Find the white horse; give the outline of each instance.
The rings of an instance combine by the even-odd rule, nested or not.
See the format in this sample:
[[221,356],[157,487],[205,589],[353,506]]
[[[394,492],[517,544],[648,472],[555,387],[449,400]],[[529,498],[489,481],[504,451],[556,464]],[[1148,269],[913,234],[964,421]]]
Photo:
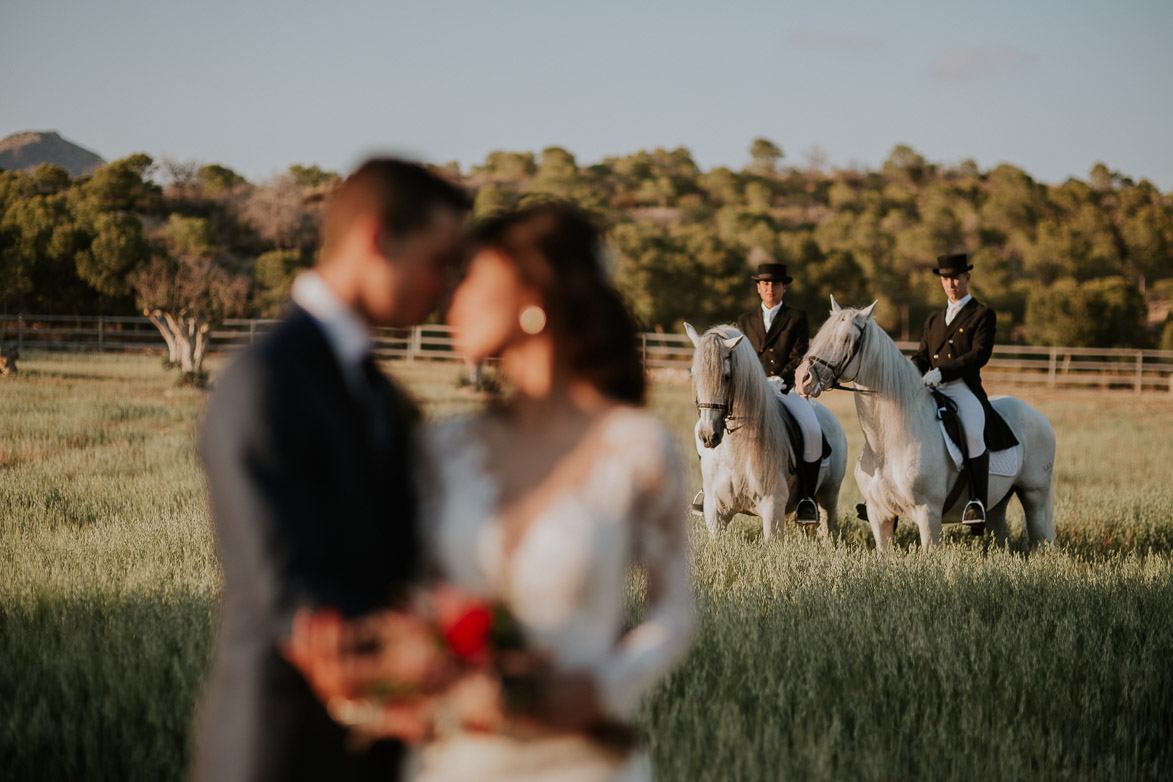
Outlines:
[[[940,542],[942,520],[960,521],[964,497],[948,509],[942,508],[959,472],[948,454],[930,392],[923,386],[920,373],[872,318],[875,303],[865,309],[841,309],[832,296],[832,315],[817,333],[796,376],[797,391],[812,398],[841,381],[853,382],[858,418],[866,440],[855,469],[855,479],[866,501],[867,515],[879,550],[889,550],[897,518],[903,516],[918,524],[922,546],[928,548]],[[1008,476],[990,475],[987,521],[1000,544],[1006,541],[1005,513],[1010,497],[1016,493],[1025,511],[1026,527],[1031,545],[1053,541],[1052,486],[1055,445],[1054,429],[1043,415],[1023,401],[1012,397],[994,397],[991,403],[1014,432],[1020,444],[1017,473]]]
[[[794,510],[797,503],[795,460],[779,403],[755,353],[740,331],[731,325],[716,326],[701,336],[686,322],[685,328],[696,349],[692,367],[692,384],[700,418],[694,429],[703,478],[705,523],[711,536],[718,534],[738,512],[760,516],[763,526],[763,538],[770,539],[777,521]],[[821,510],[818,534],[825,536],[836,528],[838,497],[846,469],[846,436],[840,423],[824,405],[813,402],[821,428],[832,448],[829,464],[821,468],[815,499]]]

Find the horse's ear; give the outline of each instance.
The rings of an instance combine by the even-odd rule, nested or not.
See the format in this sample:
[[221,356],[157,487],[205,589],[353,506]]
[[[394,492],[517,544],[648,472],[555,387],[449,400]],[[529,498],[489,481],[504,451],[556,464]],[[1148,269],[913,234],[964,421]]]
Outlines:
[[724,344],[727,349],[732,350],[736,347],[739,342],[744,338],[744,334],[741,334],[736,337],[727,339],[723,341]]
[[685,330],[689,338],[694,345],[694,347],[699,347],[699,336],[694,327],[690,323],[686,322],[684,324]]
[[862,310],[863,317],[867,318],[871,318],[876,307],[878,303],[877,299],[873,304]]
[[832,293],[830,297],[831,301],[831,312],[832,314],[840,312],[842,308],[840,306],[837,302]]

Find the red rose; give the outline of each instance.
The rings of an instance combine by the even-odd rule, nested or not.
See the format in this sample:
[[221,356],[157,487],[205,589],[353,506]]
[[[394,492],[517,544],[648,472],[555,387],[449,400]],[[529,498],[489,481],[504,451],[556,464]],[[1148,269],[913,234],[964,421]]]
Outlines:
[[481,604],[474,604],[453,622],[445,628],[443,634],[448,647],[455,656],[465,661],[478,657],[488,650],[489,642],[493,624],[493,616],[489,608]]

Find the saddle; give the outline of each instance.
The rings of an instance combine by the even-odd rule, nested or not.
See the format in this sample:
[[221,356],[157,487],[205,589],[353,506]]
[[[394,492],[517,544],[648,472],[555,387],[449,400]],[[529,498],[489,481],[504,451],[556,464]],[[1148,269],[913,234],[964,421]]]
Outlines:
[[[794,472],[797,468],[796,455],[802,453],[804,444],[802,431],[794,417],[780,400],[775,399],[776,403],[781,411],[791,449],[791,454],[789,466],[790,471]],[[824,431],[822,437],[822,448],[820,461],[825,460],[831,455],[832,449]]]

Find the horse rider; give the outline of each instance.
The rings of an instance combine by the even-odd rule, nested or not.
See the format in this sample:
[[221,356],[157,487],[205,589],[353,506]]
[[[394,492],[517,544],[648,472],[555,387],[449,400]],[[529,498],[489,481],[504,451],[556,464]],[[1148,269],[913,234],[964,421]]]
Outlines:
[[777,396],[796,421],[802,433],[803,449],[797,468],[797,487],[799,499],[796,510],[796,522],[803,524],[818,524],[818,513],[814,498],[822,456],[822,431],[810,401],[793,392],[795,373],[809,346],[809,324],[805,312],[785,305],[782,299],[791,280],[785,264],[767,262],[758,264],[756,274],[752,275],[762,305],[738,317],[737,324],[755,350],[767,376],[776,390]]
[[981,382],[980,371],[990,360],[995,338],[996,313],[974,299],[967,289],[973,267],[966,253],[940,255],[933,273],[938,275],[948,301],[947,308],[932,312],[926,319],[919,349],[910,357],[923,376],[924,386],[936,388],[955,403],[965,437],[967,467],[972,477],[973,497],[963,511],[963,523],[980,530],[985,521],[989,476],[989,453],[986,443],[1017,442],[1005,423],[993,410]]

